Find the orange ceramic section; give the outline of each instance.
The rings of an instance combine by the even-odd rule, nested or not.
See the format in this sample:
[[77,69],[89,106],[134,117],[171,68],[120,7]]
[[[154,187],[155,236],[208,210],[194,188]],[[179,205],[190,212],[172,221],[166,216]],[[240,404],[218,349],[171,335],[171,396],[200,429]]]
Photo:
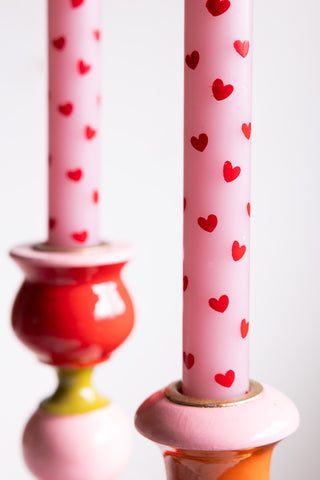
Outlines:
[[253,449],[239,451],[215,452],[194,451],[177,449],[173,450],[165,450],[164,457],[167,474],[167,480],[269,480],[270,476],[270,465],[272,452],[275,444],[265,446]]

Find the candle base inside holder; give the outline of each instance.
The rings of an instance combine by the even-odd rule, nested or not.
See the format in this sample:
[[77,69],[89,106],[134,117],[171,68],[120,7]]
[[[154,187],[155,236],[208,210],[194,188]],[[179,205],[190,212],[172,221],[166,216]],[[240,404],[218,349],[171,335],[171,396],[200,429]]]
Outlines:
[[275,444],[295,431],[299,423],[299,414],[294,404],[286,396],[269,386],[251,381],[251,388],[247,395],[238,399],[223,401],[200,400],[184,396],[179,390],[180,381],[175,383],[149,397],[139,408],[136,415],[136,427],[141,434],[158,444],[163,452],[168,480],[268,480],[271,455]]

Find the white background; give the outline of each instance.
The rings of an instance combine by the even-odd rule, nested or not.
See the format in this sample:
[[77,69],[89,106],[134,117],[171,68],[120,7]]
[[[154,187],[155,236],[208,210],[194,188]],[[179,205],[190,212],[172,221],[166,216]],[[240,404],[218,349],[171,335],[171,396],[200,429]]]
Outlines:
[[[251,291],[251,377],[276,387],[291,397],[301,411],[302,423],[297,433],[276,448],[272,464],[272,479],[318,480],[319,391],[320,367],[319,355],[320,241],[319,189],[320,159],[319,29],[320,9],[318,0],[255,1],[253,121]],[[181,376],[182,128],[183,66],[183,0],[104,0],[104,30],[102,228],[104,238],[128,240],[136,246],[136,257],[126,269],[125,277],[136,304],[136,328],[130,338],[106,364],[96,369],[96,385],[125,410],[132,423],[135,410],[148,395]],[[1,367],[0,420],[0,476],[5,480],[31,479],[21,460],[19,440],[23,426],[41,399],[54,390],[55,380],[53,369],[39,364],[33,355],[18,342],[11,331],[9,320],[12,301],[22,279],[20,271],[7,256],[7,250],[16,244],[46,239],[46,28],[44,0],[0,0],[0,226],[1,319],[0,352]],[[135,447],[132,461],[122,479],[165,479],[161,456],[155,446],[135,433]]]

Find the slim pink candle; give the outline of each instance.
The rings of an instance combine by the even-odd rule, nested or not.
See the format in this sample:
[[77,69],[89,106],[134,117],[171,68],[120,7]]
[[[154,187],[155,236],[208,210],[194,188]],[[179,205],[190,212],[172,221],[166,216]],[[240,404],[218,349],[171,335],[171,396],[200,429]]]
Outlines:
[[252,0],[213,0],[203,1],[185,0],[185,94],[184,235],[184,256],[183,393],[197,398],[216,399],[228,399],[245,394],[249,387],[248,342],[249,318],[249,267],[250,175],[251,99],[251,48],[252,26]]
[[99,177],[100,97],[100,66],[101,44],[100,40],[101,0],[48,0],[48,46],[49,70],[49,246],[61,247],[91,246],[99,244],[99,189],[98,185]]

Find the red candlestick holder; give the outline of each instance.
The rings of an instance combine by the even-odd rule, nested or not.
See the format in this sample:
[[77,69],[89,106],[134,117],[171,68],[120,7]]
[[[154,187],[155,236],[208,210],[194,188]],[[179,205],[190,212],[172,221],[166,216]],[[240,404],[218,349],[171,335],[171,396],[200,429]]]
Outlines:
[[25,273],[25,279],[14,302],[12,318],[13,329],[20,340],[38,356],[39,360],[57,368],[59,384],[55,394],[43,402],[27,424],[23,438],[23,451],[25,460],[31,472],[40,480],[104,480],[117,478],[126,464],[130,452],[131,432],[126,418],[118,407],[98,394],[91,385],[91,371],[94,366],[108,359],[111,354],[128,336],[133,326],[133,305],[127,290],[121,279],[121,271],[132,255],[131,247],[118,244],[105,244],[100,246],[81,249],[55,249],[44,245],[22,246],[12,250],[11,255]]

